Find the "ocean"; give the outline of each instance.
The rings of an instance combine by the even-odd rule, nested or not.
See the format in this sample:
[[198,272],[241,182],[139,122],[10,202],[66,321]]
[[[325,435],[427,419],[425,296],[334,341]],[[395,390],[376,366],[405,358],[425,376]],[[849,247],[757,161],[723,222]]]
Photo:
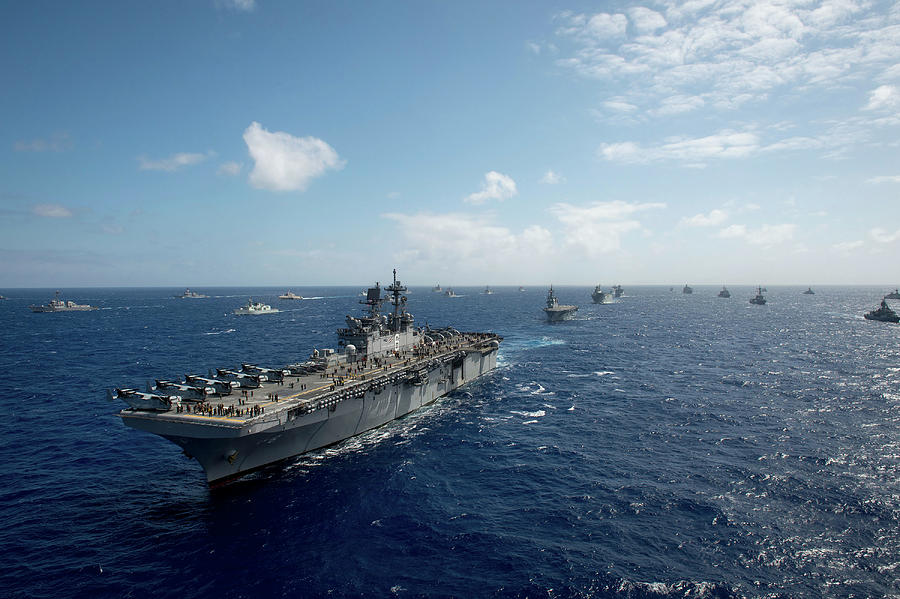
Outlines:
[[[580,306],[575,320],[547,324],[542,311],[547,288],[456,289],[457,299],[413,287],[407,304],[417,323],[502,334],[498,370],[405,418],[331,447],[265,469],[221,489],[209,490],[200,466],[164,439],[125,427],[116,414],[125,404],[108,402],[104,391],[250,361],[274,367],[305,359],[314,348],[336,347],[335,330],[360,311],[358,288],[293,288],[309,298],[295,303],[276,299],[285,289],[207,288],[208,299],[175,299],[182,289],[66,289],[62,297],[102,308],[93,312],[32,314],[26,306],[49,301],[53,290],[0,290],[9,300],[0,301],[0,391],[6,414],[0,422],[0,597],[218,597],[900,597],[900,326],[862,319],[888,289],[824,287],[802,296],[803,287],[769,287],[766,306],[748,304],[756,289],[732,286],[730,300],[716,297],[719,287],[695,286],[693,295],[650,286],[629,288],[613,305],[592,305],[588,287],[557,287],[559,301]],[[283,309],[279,314],[237,317],[229,313],[252,297]]]

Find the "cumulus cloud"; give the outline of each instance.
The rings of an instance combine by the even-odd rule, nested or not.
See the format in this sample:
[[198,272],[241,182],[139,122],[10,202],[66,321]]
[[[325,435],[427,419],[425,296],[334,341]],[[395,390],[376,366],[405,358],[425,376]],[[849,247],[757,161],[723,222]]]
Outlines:
[[892,243],[900,239],[900,229],[892,233],[888,232],[881,228],[872,228],[869,233],[871,238],[875,241],[883,244]]
[[694,216],[682,218],[680,222],[684,225],[692,227],[703,227],[716,226],[721,224],[729,217],[725,211],[717,209],[713,209],[709,214],[698,214]]
[[37,204],[32,207],[32,213],[38,216],[50,218],[68,218],[73,216],[72,212],[66,207],[60,204]]
[[243,167],[243,164],[238,162],[232,161],[222,163],[217,170],[217,174],[225,176],[234,176],[239,175]]
[[[771,101],[782,92],[816,93],[821,90],[836,90],[883,76],[900,61],[900,46],[895,9],[891,3],[859,2],[855,0],[805,0],[801,2],[726,0],[694,0],[687,2],[646,3],[626,9],[627,18],[622,14],[564,12],[557,16],[560,45],[563,53],[557,64],[584,77],[612,82],[621,102],[636,105],[658,117],[674,114],[665,109],[665,98],[691,95],[703,101],[703,106],[726,111],[737,109],[746,103]],[[893,101],[893,90],[881,89],[869,102],[872,110]],[[675,104],[671,108],[689,108],[684,104]]]
[[796,229],[796,225],[792,224],[781,224],[773,225],[765,224],[758,228],[753,229],[741,224],[734,224],[719,231],[716,237],[725,238],[733,238],[742,239],[752,245],[767,247],[784,243],[793,239],[794,233]]
[[198,164],[204,161],[213,154],[210,152],[209,154],[195,153],[177,153],[167,158],[156,160],[152,160],[142,156],[138,158],[140,170],[158,170],[172,172],[187,166]]
[[621,249],[623,236],[629,232],[643,230],[641,223],[633,217],[640,212],[665,208],[664,203],[628,203],[620,201],[596,202],[586,206],[576,206],[565,203],[558,203],[551,207],[550,211],[564,227],[564,240],[566,245],[581,250],[591,257],[595,257]]
[[892,110],[900,108],[900,88],[893,85],[883,85],[870,92],[868,104],[865,107],[866,110]]
[[645,7],[637,6],[629,9],[628,13],[634,28],[640,33],[647,33],[655,31],[668,25],[665,19],[660,13]]
[[540,183],[551,184],[551,185],[564,183],[566,181],[565,177],[557,173],[552,170],[548,170],[543,176],[540,180]]
[[485,174],[481,190],[471,194],[464,199],[465,202],[473,204],[482,204],[488,200],[494,199],[501,201],[514,197],[517,193],[517,189],[514,180],[510,177],[495,171],[491,171]]
[[334,149],[323,140],[313,137],[296,137],[284,132],[269,132],[258,123],[254,122],[244,131],[243,138],[255,165],[248,179],[254,187],[275,191],[304,191],[312,179],[322,175],[329,170],[341,170],[345,164]]

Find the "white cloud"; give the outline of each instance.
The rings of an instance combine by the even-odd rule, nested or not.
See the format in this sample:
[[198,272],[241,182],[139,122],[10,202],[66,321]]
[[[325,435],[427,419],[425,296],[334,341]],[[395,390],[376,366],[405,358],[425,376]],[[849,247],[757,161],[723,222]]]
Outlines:
[[627,18],[621,14],[615,14],[599,13],[589,18],[585,26],[585,32],[590,38],[601,39],[620,37],[625,34],[627,26]]
[[253,12],[256,8],[256,0],[215,0],[215,3],[218,8],[233,10],[239,12]]
[[876,227],[870,230],[869,234],[874,241],[884,244],[888,243],[892,243],[900,239],[900,229],[892,233],[890,233],[881,228]]
[[865,106],[865,110],[892,110],[900,108],[900,88],[893,85],[883,85],[870,92],[868,104]]
[[535,260],[543,257],[554,249],[552,234],[542,226],[531,226],[518,234],[505,227],[494,224],[490,217],[460,213],[388,213],[381,216],[397,223],[404,241],[401,245],[405,248],[403,256],[407,260],[444,269],[448,263],[453,263],[458,272],[468,271],[481,273],[493,269],[500,269],[507,274],[511,271],[527,272]]
[[57,133],[46,139],[42,138],[33,139],[28,141],[19,140],[15,142],[14,147],[15,151],[20,152],[45,152],[49,151],[56,152],[60,152],[68,150],[72,148],[72,142],[68,133]]
[[712,209],[710,213],[705,215],[701,213],[691,217],[682,218],[680,222],[684,225],[694,227],[703,227],[716,226],[721,224],[729,217],[725,211],[717,209]]
[[638,6],[627,10],[632,24],[638,32],[645,33],[652,32],[667,25],[665,18],[659,13],[648,8]]
[[177,153],[167,158],[156,160],[151,160],[143,156],[138,158],[140,170],[158,170],[172,172],[187,166],[191,166],[202,162],[208,158],[212,153],[207,154],[197,153]]
[[742,239],[752,245],[768,247],[784,243],[793,239],[794,233],[796,229],[796,225],[792,224],[781,224],[773,225],[765,224],[756,229],[752,229],[740,224],[735,224],[721,230],[716,236],[722,238],[735,238]]
[[596,202],[587,206],[575,206],[565,203],[554,204],[550,210],[564,227],[565,245],[584,251],[588,256],[593,257],[621,249],[623,236],[630,232],[644,229],[640,222],[630,217],[640,212],[665,208],[664,203],[628,203],[620,201]]
[[296,137],[284,132],[269,132],[258,123],[254,122],[244,131],[243,138],[255,165],[248,179],[254,187],[275,191],[304,191],[312,179],[322,175],[329,170],[340,170],[345,164],[334,149],[323,140],[313,137]]
[[473,193],[463,199],[465,202],[473,204],[481,204],[488,200],[493,199],[500,201],[514,197],[517,193],[517,189],[514,180],[510,177],[495,171],[489,171],[484,177],[481,191]]
[[900,183],[900,175],[896,175],[892,176],[879,176],[868,179],[867,182],[871,184],[890,183]]
[[238,162],[232,161],[221,164],[217,171],[217,174],[227,176],[234,176],[239,175],[243,167],[243,164]]
[[716,134],[698,138],[672,138],[663,143],[648,147],[644,147],[634,142],[624,142],[608,144],[602,144],[598,150],[599,157],[605,160],[624,163],[639,164],[670,160],[675,160],[693,163],[711,159],[722,159],[746,157],[760,151],[760,141],[756,133],[725,130]]
[[565,177],[557,173],[552,170],[548,170],[543,176],[540,180],[540,183],[551,184],[551,185],[564,183],[567,179]]
[[843,252],[849,252],[859,248],[863,247],[865,241],[859,240],[854,241],[842,242],[834,244],[832,247],[836,250]]
[[37,204],[32,207],[33,214],[43,217],[52,218],[67,218],[72,217],[72,212],[66,207],[60,204]]
[[[662,109],[665,97],[681,96],[702,98],[705,107],[732,111],[747,103],[773,101],[778,94],[815,93],[821,90],[840,90],[882,77],[897,77],[897,70],[891,71],[900,61],[900,33],[897,26],[898,13],[892,3],[849,0],[758,0],[697,0],[677,2],[667,0],[627,9],[631,27],[625,27],[622,15],[565,12],[558,15],[557,34],[563,44],[563,54],[557,64],[582,76],[613,82],[620,102],[637,105],[657,116],[673,114]],[[873,108],[884,100],[875,96]],[[651,8],[663,7],[662,15]]]

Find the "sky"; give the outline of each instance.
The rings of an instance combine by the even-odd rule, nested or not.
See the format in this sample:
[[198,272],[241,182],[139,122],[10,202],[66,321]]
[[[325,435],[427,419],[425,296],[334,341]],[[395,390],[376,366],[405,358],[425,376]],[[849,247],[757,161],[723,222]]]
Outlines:
[[389,279],[393,267],[411,285],[780,284],[900,284],[900,3],[857,0],[713,0],[618,2],[483,1],[397,2],[236,0],[57,2],[6,3],[0,37],[0,287],[360,285]]

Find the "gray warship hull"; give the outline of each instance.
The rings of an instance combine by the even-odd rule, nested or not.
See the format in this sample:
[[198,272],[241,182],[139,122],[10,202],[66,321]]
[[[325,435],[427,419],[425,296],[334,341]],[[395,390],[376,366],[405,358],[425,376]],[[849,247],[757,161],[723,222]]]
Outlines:
[[[337,331],[342,351],[314,350],[308,361],[275,370],[244,363],[240,370],[218,369],[207,378],[186,374],[185,384],[160,382],[146,393],[131,389],[116,389],[116,395],[131,407],[119,413],[127,426],[162,436],[176,444],[201,464],[210,483],[224,482],[267,465],[350,438],[408,414],[495,368],[501,337],[492,333],[462,333],[452,328],[414,328],[414,317],[405,310],[407,288],[399,282],[394,271],[393,283],[387,287],[394,313],[384,316],[380,311],[384,298],[379,284],[369,289],[365,301],[369,314],[360,318],[346,316],[347,327]],[[183,395],[167,395],[173,390]]]
[[[185,454],[196,459],[203,468],[210,484],[225,482],[270,464],[339,442],[409,414],[496,368],[498,345],[492,336],[483,341],[412,363],[402,368],[393,368],[332,390],[330,383],[318,377],[298,377],[299,381],[309,379],[308,385],[316,381],[325,388],[266,403],[266,412],[250,420],[212,416],[176,414],[169,417],[135,410],[122,412],[121,417],[129,426],[162,436],[183,448]],[[265,385],[254,391],[260,395],[278,392]]]

